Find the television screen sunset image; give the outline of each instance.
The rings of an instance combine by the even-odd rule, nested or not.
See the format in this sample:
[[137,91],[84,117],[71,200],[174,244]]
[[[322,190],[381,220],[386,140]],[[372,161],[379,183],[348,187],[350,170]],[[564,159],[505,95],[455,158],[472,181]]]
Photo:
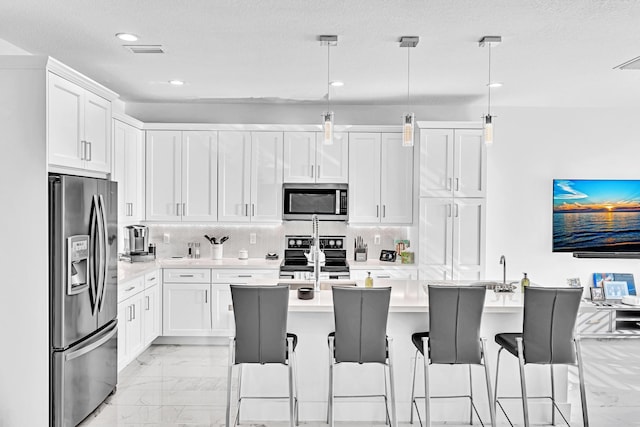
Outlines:
[[640,181],[636,180],[553,180],[553,251],[603,251],[619,252],[640,251]]

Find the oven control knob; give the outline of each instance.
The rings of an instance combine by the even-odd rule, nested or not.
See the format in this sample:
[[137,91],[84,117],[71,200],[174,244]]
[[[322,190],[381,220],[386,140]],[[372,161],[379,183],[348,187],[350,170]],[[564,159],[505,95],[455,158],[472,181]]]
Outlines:
[[342,242],[341,240],[337,240],[335,243],[337,247],[341,247],[342,246]]
[[295,244],[296,243],[299,247],[302,243],[302,241],[301,240],[296,240]]
[[290,239],[288,242],[289,246],[293,246],[295,244],[295,240],[294,239]]
[[329,246],[332,247],[334,246],[336,242],[333,240],[329,240]]

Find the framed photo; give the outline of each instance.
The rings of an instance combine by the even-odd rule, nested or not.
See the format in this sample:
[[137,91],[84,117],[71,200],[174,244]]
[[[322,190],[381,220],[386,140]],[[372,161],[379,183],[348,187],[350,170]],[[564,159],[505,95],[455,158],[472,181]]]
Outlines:
[[581,287],[581,283],[580,278],[568,278],[567,281],[568,286],[573,287]]
[[590,290],[591,296],[591,300],[594,301],[603,301],[605,300],[604,289],[601,287],[591,287]]
[[605,299],[610,300],[620,300],[624,296],[629,296],[627,282],[623,281],[604,281],[603,284]]
[[396,256],[397,254],[395,250],[381,250],[379,261],[395,262],[396,260]]

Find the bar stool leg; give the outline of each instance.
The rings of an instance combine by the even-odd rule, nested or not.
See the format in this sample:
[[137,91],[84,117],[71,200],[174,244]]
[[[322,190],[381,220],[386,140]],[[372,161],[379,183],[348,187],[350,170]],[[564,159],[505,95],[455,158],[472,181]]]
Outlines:
[[416,350],[413,367],[412,386],[410,405],[410,424],[413,424],[413,412],[415,401],[415,389],[416,373],[417,367],[419,350]]
[[289,393],[289,407],[290,427],[295,427],[295,413],[294,390],[294,382],[293,365],[292,361],[293,357],[293,338],[289,337],[287,340],[288,354],[289,358],[288,363],[288,371]]
[[584,378],[582,357],[581,353],[580,344],[580,337],[574,338],[574,343],[576,350],[576,354],[579,379],[579,384],[580,390],[582,411],[583,419],[583,423],[584,427],[589,427],[588,413],[587,406],[585,384]]
[[528,407],[528,403],[526,389],[526,385],[524,367],[523,342],[522,337],[517,337],[516,340],[517,344],[519,364],[521,384],[522,394],[523,411],[524,419],[524,426],[529,427]]
[[397,427],[396,403],[395,388],[395,384],[393,372],[393,342],[392,338],[387,338],[388,351],[389,371],[390,392],[391,396],[391,423],[392,427]]
[[425,426],[430,427],[431,425],[429,406],[430,406],[429,379],[429,353],[428,340],[427,336],[422,338],[423,349],[424,371],[425,393]]
[[470,400],[470,411],[469,424],[473,426],[473,409],[474,401],[473,396],[472,375],[471,365],[468,365],[469,373],[469,384],[470,396],[469,394]]
[[229,344],[229,363],[228,368],[227,391],[226,409],[225,420],[225,426],[230,427],[230,409],[231,389],[232,377],[234,362],[234,338],[231,336]]
[[490,418],[491,426],[495,427],[496,423],[495,418],[495,408],[493,394],[491,388],[491,383],[490,370],[486,356],[486,339],[482,338],[480,339],[482,355],[482,360],[484,365],[486,380],[488,399],[490,414]]
[[238,375],[237,396],[237,407],[236,420],[233,424],[240,424],[241,399],[241,391],[242,381],[243,365],[239,363],[238,368]]
[[389,406],[389,400],[388,396],[389,396],[388,390],[387,379],[387,367],[386,365],[382,365],[383,370],[384,388],[384,392],[385,414],[385,425],[390,425]]
[[333,388],[334,376],[334,365],[333,360],[334,352],[334,337],[329,337],[330,362],[329,371],[329,385],[328,408],[328,423],[330,427],[334,427],[334,406],[333,408],[334,400],[334,392]]
[[554,427],[556,425],[555,412],[555,392],[554,375],[554,371],[553,364],[549,364],[550,368],[551,388],[551,398],[552,402],[551,407],[552,412],[551,423]]

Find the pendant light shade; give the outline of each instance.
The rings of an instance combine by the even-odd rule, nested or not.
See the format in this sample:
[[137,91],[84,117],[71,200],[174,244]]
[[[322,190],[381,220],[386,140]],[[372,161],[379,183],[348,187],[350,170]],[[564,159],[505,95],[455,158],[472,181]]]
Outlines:
[[322,46],[327,46],[327,99],[327,110],[322,113],[323,139],[323,144],[329,145],[333,144],[334,114],[330,107],[330,90],[331,86],[330,73],[330,46],[337,46],[338,39],[337,35],[324,35],[319,37]]
[[404,47],[407,48],[407,112],[403,114],[402,123],[402,130],[403,134],[402,139],[402,147],[413,147],[414,143],[415,121],[415,116],[413,112],[410,112],[410,52],[411,48],[416,47],[419,41],[419,37],[413,36],[404,36],[400,38],[400,48]]
[[483,116],[483,136],[485,145],[493,145],[493,118],[496,117],[491,115],[491,91],[492,87],[497,87],[502,86],[491,80],[491,49],[492,47],[501,43],[501,36],[485,36],[479,40],[479,47],[488,47],[488,80],[487,84],[488,92],[488,103],[487,114]]

